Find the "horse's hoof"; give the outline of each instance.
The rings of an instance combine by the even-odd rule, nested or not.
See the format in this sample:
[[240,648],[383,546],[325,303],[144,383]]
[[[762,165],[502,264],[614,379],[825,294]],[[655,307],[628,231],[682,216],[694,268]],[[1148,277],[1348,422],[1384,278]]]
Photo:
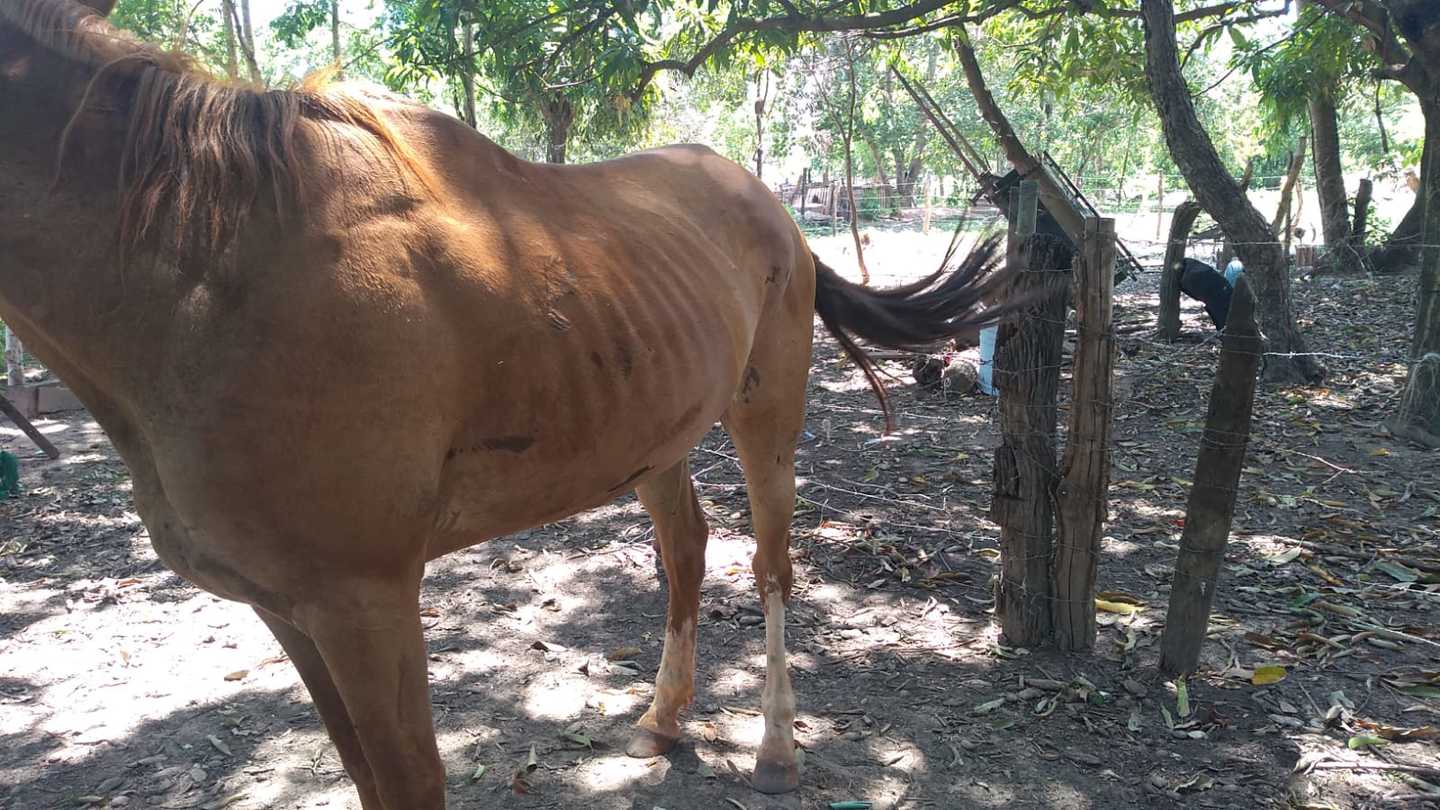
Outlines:
[[634,733],[627,747],[627,755],[636,758],[651,758],[667,754],[674,748],[678,741],[678,737],[672,737],[644,728],[637,728]]
[[796,790],[799,785],[799,774],[797,764],[793,761],[787,762],[762,760],[757,762],[752,781],[753,789],[766,794],[782,794]]

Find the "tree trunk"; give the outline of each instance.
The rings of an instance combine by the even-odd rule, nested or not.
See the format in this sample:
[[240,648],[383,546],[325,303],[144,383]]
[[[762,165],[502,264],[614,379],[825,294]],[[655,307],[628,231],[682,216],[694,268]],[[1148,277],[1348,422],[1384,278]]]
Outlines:
[[540,104],[542,117],[545,123],[546,145],[546,162],[560,164],[566,162],[568,141],[574,118],[574,108],[570,101],[561,94],[543,97]]
[[1425,143],[1421,169],[1421,189],[1424,212],[1420,257],[1421,269],[1415,331],[1411,347],[1411,362],[1406,388],[1397,414],[1388,424],[1393,433],[1432,448],[1440,447],[1440,183],[1435,182],[1440,172],[1440,87],[1436,87],[1432,98],[1421,100],[1425,121]]
[[1351,230],[1351,239],[1358,249],[1362,249],[1368,234],[1368,215],[1373,192],[1373,182],[1367,178],[1360,181],[1354,205],[1354,218]]
[[959,27],[954,42],[969,88],[981,115],[994,133],[1006,160],[1024,177],[1039,166],[1038,162],[1026,149],[987,87],[974,50],[964,29]]
[[194,8],[187,12],[182,5],[178,15],[177,26],[174,38],[172,42],[171,49],[177,52],[184,52],[186,47]]
[[1184,268],[1184,260],[1190,232],[1201,211],[1201,206],[1192,200],[1184,200],[1176,209],[1173,216],[1161,273],[1157,337],[1170,343],[1179,337],[1181,324],[1180,317],[1181,276]]
[[1212,388],[1204,432],[1197,461],[1176,565],[1161,648],[1160,671],[1169,676],[1193,673],[1197,667],[1214,599],[1219,570],[1228,540],[1249,438],[1258,362],[1262,344],[1254,319],[1254,302],[1245,276],[1238,280],[1224,335],[1220,362]]
[[890,202],[890,179],[887,175],[884,157],[872,138],[867,135],[864,140],[875,164],[881,191],[882,207],[887,210],[891,207]]
[[1429,198],[1431,187],[1436,184],[1436,175],[1426,169],[1432,162],[1434,153],[1440,149],[1440,141],[1435,141],[1433,120],[1440,115],[1440,100],[1428,101],[1422,96],[1420,106],[1426,122],[1425,137],[1422,147],[1421,172],[1414,202],[1400,222],[1393,230],[1384,247],[1376,251],[1372,257],[1372,265],[1376,273],[1397,272],[1421,260],[1420,245],[1425,241],[1422,237],[1425,226],[1425,201]]
[[1421,106],[1425,123],[1425,139],[1422,160],[1421,193],[1425,202],[1420,255],[1421,271],[1419,282],[1416,327],[1411,349],[1412,358],[1417,360],[1427,353],[1440,352],[1440,288],[1440,242],[1440,168],[1440,84],[1434,88],[1434,96]]
[[[1223,271],[1235,257],[1235,251],[1230,241],[1226,238],[1223,242],[1220,253],[1217,259],[1217,268]],[[1240,181],[1241,192],[1248,195],[1248,191],[1253,179],[1255,163],[1255,157],[1248,158]]]
[[227,78],[233,80],[238,77],[238,53],[236,37],[234,0],[222,0],[222,25],[226,56],[225,69]]
[[340,15],[339,0],[331,0],[330,9],[330,25],[332,60],[336,67],[338,77],[343,74],[342,46],[340,32]]
[[240,33],[242,44],[242,49],[246,59],[251,81],[258,83],[262,81],[262,76],[258,64],[251,15],[250,0],[239,0],[240,20]]
[[479,128],[476,112],[475,81],[474,23],[467,15],[461,25],[462,49],[464,62],[460,76],[463,90],[462,107],[462,118],[471,128]]
[[1327,265],[1338,272],[1354,273],[1362,271],[1362,261],[1351,240],[1349,212],[1342,167],[1336,108],[1327,90],[1322,90],[1312,95],[1309,105],[1313,138],[1312,156],[1318,197],[1321,211],[1322,230],[1328,258]]
[[853,185],[853,146],[855,117],[858,92],[856,79],[853,46],[847,38],[845,45],[848,63],[848,81],[849,87],[848,110],[844,135],[845,177],[847,196],[850,208],[850,227],[856,250],[857,261],[861,275],[861,284],[868,285],[870,281],[870,274],[864,258],[864,250],[859,228],[859,213],[856,203]]
[[1421,241],[1421,231],[1424,215],[1424,200],[1426,193],[1426,186],[1423,177],[1413,203],[1401,220],[1394,228],[1383,246],[1372,255],[1372,266],[1377,273],[1389,273],[1398,272],[1416,263],[1419,259],[1419,250],[1418,246]]
[[[755,173],[757,178],[763,178],[763,168],[764,146],[763,140],[764,132],[764,116],[768,99],[769,87],[770,80],[768,71],[762,71],[755,79],[757,97],[754,103],[754,107],[756,134],[756,145],[754,154],[755,166]],[[762,74],[764,81],[764,88],[762,92],[761,85]]]
[[[913,136],[912,149],[908,166],[901,176],[898,164],[900,157],[897,149],[897,185],[902,184],[901,194],[905,205],[912,206],[917,204],[915,193],[923,172],[925,152],[929,141],[931,126],[927,116],[921,115],[918,120]],[[925,81],[927,85],[933,84],[937,73],[938,50],[931,48],[928,54],[925,75]],[[926,196],[927,212],[929,203],[928,186]]]
[[1145,24],[1146,74],[1151,95],[1159,114],[1169,150],[1199,203],[1217,222],[1234,245],[1259,293],[1262,323],[1272,357],[1265,365],[1268,379],[1314,383],[1324,379],[1325,369],[1310,352],[1296,325],[1290,299],[1290,280],[1286,258],[1264,218],[1255,210],[1219,158],[1192,105],[1190,93],[1178,66],[1172,0],[1142,0],[1142,16]]
[[1292,199],[1299,175],[1303,167],[1307,146],[1307,135],[1301,135],[1292,154],[1282,186],[1280,199],[1275,217],[1271,225],[1272,238],[1277,238],[1285,232],[1292,204]]

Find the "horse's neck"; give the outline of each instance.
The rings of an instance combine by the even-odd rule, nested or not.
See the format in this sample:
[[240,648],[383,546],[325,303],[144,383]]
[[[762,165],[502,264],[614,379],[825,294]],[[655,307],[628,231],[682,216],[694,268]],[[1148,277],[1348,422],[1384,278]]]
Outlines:
[[[114,364],[118,335],[124,331],[125,303],[135,292],[117,265],[114,244],[119,203],[114,168],[120,147],[90,134],[105,128],[74,127],[74,138],[63,165],[59,163],[59,142],[72,113],[58,104],[6,105],[0,128],[0,316],[48,363],[98,369]],[[56,98],[76,98],[72,88],[57,88]]]

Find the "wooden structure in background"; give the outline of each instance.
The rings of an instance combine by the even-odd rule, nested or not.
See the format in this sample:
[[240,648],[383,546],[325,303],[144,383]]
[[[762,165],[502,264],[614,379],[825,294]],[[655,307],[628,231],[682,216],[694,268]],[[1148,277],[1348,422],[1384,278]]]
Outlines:
[[67,405],[73,402],[73,407],[55,407],[50,410],[78,409],[80,405],[69,391],[57,382],[50,382],[39,385],[28,385],[25,378],[24,365],[25,352],[21,341],[8,326],[4,328],[7,390],[0,397],[0,410],[18,427],[51,459],[59,459],[60,451],[29,421],[41,412],[42,394],[48,394],[46,405]]
[[[1018,180],[1037,183],[1042,224],[1041,230],[1064,236],[1072,250],[1079,249],[1086,219],[1100,216],[1098,210],[1047,152],[1042,152],[1037,160],[1026,150],[991,99],[977,93],[976,99],[983,110],[991,110],[990,121],[1014,169],[1008,176],[1001,177],[989,172],[987,162],[923,86],[908,78],[892,64],[891,71],[979,186],[982,195],[1003,211],[1012,211],[1008,191]],[[1141,269],[1140,264],[1125,246],[1116,239],[1122,262],[1119,271],[1119,281]],[[968,52],[968,46],[956,45],[963,62]],[[972,84],[972,93],[978,89]]]
[[1237,282],[1223,338],[1219,366],[1211,392],[1206,421],[1178,553],[1161,648],[1160,671],[1171,676],[1187,674],[1196,670],[1213,604],[1218,573],[1229,538],[1240,477],[1248,443],[1256,382],[1263,345],[1255,319],[1255,300],[1244,275]]

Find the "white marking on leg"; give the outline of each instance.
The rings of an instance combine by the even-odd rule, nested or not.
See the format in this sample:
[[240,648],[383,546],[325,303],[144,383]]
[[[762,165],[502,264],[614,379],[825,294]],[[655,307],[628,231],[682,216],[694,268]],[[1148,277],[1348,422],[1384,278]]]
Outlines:
[[678,715],[689,703],[693,696],[695,661],[696,626],[694,620],[687,620],[677,632],[672,626],[667,628],[660,666],[656,678],[654,699],[650,708],[640,721],[640,725],[669,736],[679,736]]
[[795,713],[795,700],[788,673],[787,655],[784,638],[786,609],[778,582],[773,577],[768,580],[765,601],[767,667],[765,686],[762,693],[762,708],[765,720],[765,729],[759,753],[760,759],[790,762],[794,756],[793,726]]

